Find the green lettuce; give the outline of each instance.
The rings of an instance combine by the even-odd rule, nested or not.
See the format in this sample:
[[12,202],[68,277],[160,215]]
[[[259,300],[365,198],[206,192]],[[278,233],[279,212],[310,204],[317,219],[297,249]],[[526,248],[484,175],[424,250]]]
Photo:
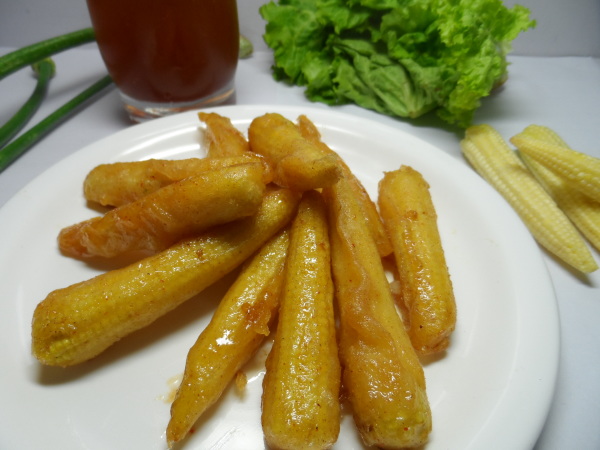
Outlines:
[[464,127],[470,124],[482,98],[507,78],[507,54],[511,48],[511,42],[522,32],[535,26],[528,9],[519,4],[508,10],[500,0],[280,0],[262,5],[259,11],[267,23],[264,36],[265,42],[274,52],[273,76],[278,80],[305,87],[305,94],[311,100],[333,105],[351,103],[395,117],[415,118],[432,111],[449,123]]

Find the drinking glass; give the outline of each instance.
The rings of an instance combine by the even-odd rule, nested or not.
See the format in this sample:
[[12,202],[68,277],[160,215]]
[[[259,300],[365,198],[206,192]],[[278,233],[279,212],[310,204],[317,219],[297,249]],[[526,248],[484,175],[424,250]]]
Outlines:
[[138,122],[187,110],[220,104],[231,98],[234,92],[234,82],[239,50],[239,30],[236,0],[86,0],[100,52],[108,71],[120,93],[130,118]]

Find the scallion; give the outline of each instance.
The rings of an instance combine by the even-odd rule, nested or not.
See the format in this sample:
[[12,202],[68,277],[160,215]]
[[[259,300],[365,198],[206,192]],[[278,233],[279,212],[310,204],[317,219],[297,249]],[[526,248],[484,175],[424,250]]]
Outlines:
[[49,57],[32,65],[32,67],[37,76],[37,81],[36,86],[32,94],[15,115],[0,128],[0,148],[10,141],[29,121],[40,105],[45,98],[50,80],[55,75],[55,64]]
[[59,108],[37,124],[0,150],[0,173],[47,134],[58,126],[72,114],[77,108],[103,90],[103,89],[112,84],[112,80],[110,76],[106,75]]
[[79,45],[95,40],[95,34],[92,28],[86,28],[81,30],[76,31],[52,38],[21,48],[0,57],[0,79],[24,67],[35,63],[54,54]]

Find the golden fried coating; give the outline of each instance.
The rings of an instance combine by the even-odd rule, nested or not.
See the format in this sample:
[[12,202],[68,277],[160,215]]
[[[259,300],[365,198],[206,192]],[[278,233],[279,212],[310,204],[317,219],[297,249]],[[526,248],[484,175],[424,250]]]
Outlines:
[[408,166],[402,166],[399,170],[386,172],[379,186],[379,207],[393,245],[402,302],[408,333],[417,352],[421,354],[430,354],[442,351],[448,347],[456,321],[456,304],[452,285],[437,224],[437,215],[431,197],[428,184],[419,172]]
[[292,226],[288,260],[276,334],[272,349],[267,359],[262,401],[262,426],[266,441],[271,448],[286,449],[329,449],[337,441],[340,425],[340,409],[339,400],[340,368],[337,349],[333,302],[333,282],[331,277],[330,252],[325,205],[319,193],[315,191],[306,191]]
[[167,185],[204,172],[215,170],[234,165],[252,162],[262,162],[265,167],[265,185],[271,181],[272,175],[266,163],[257,155],[249,152],[244,155],[224,158],[191,158],[178,160],[151,159],[142,161],[120,162],[99,165],[90,171],[84,181],[84,195],[87,201],[98,203],[104,206],[120,206],[137,200]]
[[[432,414],[426,390],[426,380],[419,356],[446,349],[456,320],[456,307],[427,184],[418,172],[405,167],[385,174],[379,185],[379,206],[340,156],[324,142],[316,125],[302,114],[295,123],[277,113],[267,113],[250,121],[247,137],[228,118],[215,113],[198,112],[199,128],[208,157],[179,160],[154,160],[99,165],[88,173],[83,186],[86,200],[110,207],[104,215],[64,228],[57,239],[64,254],[80,258],[125,256],[112,262],[123,266],[50,293],[34,309],[31,333],[33,355],[42,365],[68,367],[91,360],[130,334],[147,326],[188,300],[203,301],[202,291],[240,266],[239,273],[187,354],[183,379],[173,399],[165,436],[169,448],[178,447],[232,383],[241,392],[248,382],[243,366],[254,356],[272,330],[277,328],[264,370],[261,423],[266,447],[273,449],[329,449],[336,444],[340,430],[343,400],[366,447],[386,449],[424,448],[432,430]],[[403,300],[396,305],[383,264],[394,253]]]
[[264,156],[268,163],[272,165],[274,173],[274,182],[284,187],[299,191],[305,191],[332,185],[341,177],[341,171],[337,156],[332,154],[324,155],[317,145],[304,138],[295,124],[281,115],[274,113],[268,113],[253,120],[249,126],[248,133],[250,149],[254,152]]
[[61,230],[58,239],[60,250],[67,255],[80,258],[99,256],[109,258],[133,251],[155,252],[166,248],[181,239],[201,232],[215,225],[229,222],[254,214],[261,204],[265,188],[263,181],[263,165],[258,162],[235,165],[210,171],[168,185],[135,201],[110,210],[105,214],[74,225]]
[[340,324],[339,347],[343,373],[343,389],[352,406],[355,423],[365,444],[392,449],[422,446],[427,440],[431,429],[431,413],[425,389],[425,380],[423,370],[397,311],[377,248],[356,200],[344,183],[349,182],[342,178],[337,184],[324,190],[330,214],[332,262]]
[[204,135],[208,158],[215,158],[237,156],[243,155],[249,151],[249,145],[247,140],[238,129],[234,127],[230,119],[215,113],[198,112],[198,119],[205,124],[205,128]]
[[[361,209],[376,242],[379,252],[382,257],[389,256],[392,252],[392,246],[378,211],[376,205],[371,199],[368,193],[358,178],[353,173],[340,156],[339,160],[342,171],[342,176],[348,179],[347,186],[351,188],[360,205]],[[298,127],[303,137],[319,146],[325,154],[329,154],[334,153],[339,157],[326,143],[321,140],[321,136],[319,131],[312,121],[304,115],[298,116]]]
[[273,238],[247,263],[238,277],[222,299],[209,324],[202,332],[188,353],[183,378],[171,407],[171,417],[167,429],[167,441],[170,447],[175,443],[183,439],[197,420],[218,398],[243,366],[254,354],[269,333],[269,325],[277,314],[280,291],[289,241],[289,230],[286,228]]
[[257,213],[250,217],[217,227],[198,237],[182,241],[166,250],[125,267],[107,272],[88,280],[52,292],[35,308],[32,324],[32,350],[35,357],[44,364],[55,366],[69,366],[91,359],[122,338],[135,331],[146,326],[203,290],[242,263],[291,220],[295,212],[298,200],[297,195],[286,189],[277,189],[268,191]]

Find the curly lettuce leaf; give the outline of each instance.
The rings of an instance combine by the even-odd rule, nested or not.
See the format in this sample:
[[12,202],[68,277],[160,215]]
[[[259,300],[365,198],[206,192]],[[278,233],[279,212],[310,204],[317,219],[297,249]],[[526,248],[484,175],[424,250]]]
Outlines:
[[333,105],[351,103],[393,116],[413,119],[434,110],[444,121],[464,127],[469,126],[482,98],[507,77],[507,54],[511,48],[511,42],[522,32],[534,26],[527,9],[518,5],[508,10],[500,0],[280,0],[261,6],[260,13],[267,22],[264,37],[266,43],[274,52],[273,74],[275,79],[306,87],[305,93],[309,99]]

